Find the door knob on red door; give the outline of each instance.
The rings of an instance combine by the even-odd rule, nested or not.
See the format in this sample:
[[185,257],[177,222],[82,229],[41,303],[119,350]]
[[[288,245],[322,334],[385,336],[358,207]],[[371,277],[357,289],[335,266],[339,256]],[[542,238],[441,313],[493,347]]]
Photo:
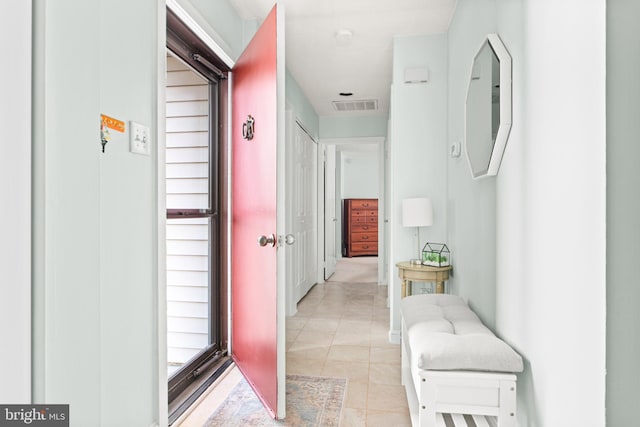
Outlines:
[[263,235],[258,238],[258,242],[261,247],[264,247],[268,245],[275,246],[276,240],[275,236],[276,235],[272,234],[268,236]]

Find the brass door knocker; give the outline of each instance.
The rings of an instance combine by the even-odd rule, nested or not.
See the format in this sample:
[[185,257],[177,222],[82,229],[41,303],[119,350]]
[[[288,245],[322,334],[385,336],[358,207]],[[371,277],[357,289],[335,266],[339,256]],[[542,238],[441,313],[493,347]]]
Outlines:
[[242,133],[243,135],[243,139],[250,140],[252,140],[254,135],[254,127],[255,119],[250,115],[249,114],[245,123],[243,123]]

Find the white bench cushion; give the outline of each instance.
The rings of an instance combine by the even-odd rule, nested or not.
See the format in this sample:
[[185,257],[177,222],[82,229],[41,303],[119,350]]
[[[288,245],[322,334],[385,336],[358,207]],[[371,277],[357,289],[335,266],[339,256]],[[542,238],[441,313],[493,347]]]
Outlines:
[[417,368],[427,370],[466,370],[500,372],[523,372],[523,359],[507,344],[495,336],[481,321],[459,296],[444,294],[411,295],[403,299],[401,305],[404,328],[410,349],[412,364],[417,364]]

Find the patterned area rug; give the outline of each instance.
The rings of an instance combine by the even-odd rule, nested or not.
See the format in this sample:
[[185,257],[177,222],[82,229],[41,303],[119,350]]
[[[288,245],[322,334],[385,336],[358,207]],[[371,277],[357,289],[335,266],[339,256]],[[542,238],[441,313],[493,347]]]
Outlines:
[[345,393],[346,379],[342,378],[332,378],[297,375],[286,375],[286,419],[282,421],[272,420],[247,382],[243,378],[227,398],[206,422],[205,427],[285,426],[308,427],[322,427],[339,426]]

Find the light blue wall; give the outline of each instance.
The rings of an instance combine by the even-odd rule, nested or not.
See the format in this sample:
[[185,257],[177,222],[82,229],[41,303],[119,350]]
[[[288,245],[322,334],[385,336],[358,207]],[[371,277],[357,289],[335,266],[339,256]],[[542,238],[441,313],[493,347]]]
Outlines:
[[340,182],[341,188],[340,194],[342,199],[353,198],[372,198],[377,199],[379,196],[379,166],[378,151],[340,151],[339,153],[341,176]]
[[[448,163],[448,240],[456,268],[455,274],[450,281],[451,291],[467,298],[471,306],[490,328],[495,328],[496,304],[496,181],[492,178],[472,180],[464,150],[460,158],[449,158]],[[487,33],[496,31],[496,8],[494,0],[479,0],[476,7],[472,7],[466,2],[460,2],[449,31],[449,89],[448,118],[449,124],[448,139],[449,143],[464,142],[465,107],[467,84],[473,58],[477,52]],[[478,259],[478,254],[483,254],[482,259]]]
[[320,138],[346,138],[369,137],[387,137],[387,116],[362,116],[344,117],[324,116],[319,118],[320,126]]
[[[159,36],[164,8],[161,2],[131,2],[124,0],[90,0],[83,2],[61,0],[56,2],[34,1],[34,262],[33,390],[34,402],[71,404],[71,426],[118,425],[125,420],[128,425],[148,426],[157,417],[159,396],[156,315],[156,214],[157,210],[155,153],[158,64],[165,54],[159,52]],[[152,157],[128,153],[128,134],[111,131],[112,139],[101,153],[99,124],[101,112],[126,122],[134,120],[152,128]]]
[[232,6],[228,0],[177,0],[181,5],[191,6],[198,12],[230,49],[229,55],[234,59],[238,57],[257,29],[257,23],[254,21],[243,21]]
[[640,146],[637,142],[637,137],[640,133],[640,122],[637,117],[640,99],[640,53],[637,49],[628,47],[640,45],[640,32],[637,25],[637,18],[640,14],[640,3],[621,0],[608,0],[607,5],[607,219],[607,384],[606,392],[607,426],[628,426],[637,424],[638,385],[640,381],[640,335],[636,332],[640,321],[638,305],[640,300],[639,271],[637,256],[640,251],[640,199],[636,196],[640,186],[640,170],[637,163],[640,158]]
[[[416,228],[402,227],[402,199],[428,196],[432,201],[434,212],[434,225],[422,229],[420,247],[427,241],[444,242],[446,238],[447,222],[446,208],[447,172],[447,126],[447,34],[425,36],[401,37],[394,38],[393,69],[393,84],[391,90],[390,133],[389,147],[390,155],[390,209],[388,213],[390,232],[390,265],[417,257]],[[399,337],[400,325],[399,305],[400,297],[400,282],[395,267],[389,270],[391,322],[390,331],[395,340]],[[429,68],[431,80],[425,84],[404,84],[403,79],[404,69],[408,66]]]
[[[123,414],[108,408],[124,407],[129,425],[145,425],[154,415],[159,390],[157,374],[158,370],[156,306],[157,281],[157,216],[157,167],[156,157],[136,155],[129,152],[128,135],[112,132],[113,139],[103,154],[98,151],[99,163],[100,272],[101,378],[101,425],[116,425],[121,422]],[[152,73],[165,58],[164,50],[159,51],[156,28],[164,22],[153,19],[162,7],[154,2],[133,2],[126,0],[100,1],[100,89],[98,101],[100,112],[128,121],[132,120],[149,126],[153,135],[158,128],[156,109],[158,94],[157,84],[159,73]],[[147,31],[133,36],[141,25],[146,25]],[[114,32],[111,23],[117,21],[122,29]],[[140,410],[135,412],[130,402],[139,402]],[[110,46],[119,46],[117,52],[103,51]],[[141,17],[147,17],[147,22],[140,24]],[[135,372],[136,381],[131,382],[131,375]],[[156,144],[151,153],[158,153]]]
[[[487,33],[498,32],[513,58],[513,125],[498,177],[472,181],[465,158],[448,160],[448,232],[454,264],[453,291],[464,296],[490,326],[525,357],[525,369],[518,382],[518,426],[605,425],[605,263],[593,260],[593,247],[605,250],[605,37],[605,1],[460,0],[449,33],[449,143],[463,140],[464,133],[465,94],[472,57]],[[555,258],[556,247],[561,255]]]
[[0,342],[4,343],[0,356],[0,402],[7,404],[19,404],[31,401],[31,247],[31,211],[31,187],[32,149],[30,144],[32,131],[31,114],[31,99],[32,83],[31,79],[32,3],[20,0],[3,1],[4,13],[0,14],[0,39],[12,41],[5,44],[4,55],[10,59],[10,66],[0,68],[0,126],[3,130],[4,141],[0,144],[0,199],[2,206],[0,213],[0,283]]
[[296,119],[300,121],[306,131],[310,133],[313,138],[318,142],[320,135],[320,131],[319,118],[313,107],[304,94],[297,82],[287,70],[286,74],[285,87],[286,97],[287,101],[293,109]]

